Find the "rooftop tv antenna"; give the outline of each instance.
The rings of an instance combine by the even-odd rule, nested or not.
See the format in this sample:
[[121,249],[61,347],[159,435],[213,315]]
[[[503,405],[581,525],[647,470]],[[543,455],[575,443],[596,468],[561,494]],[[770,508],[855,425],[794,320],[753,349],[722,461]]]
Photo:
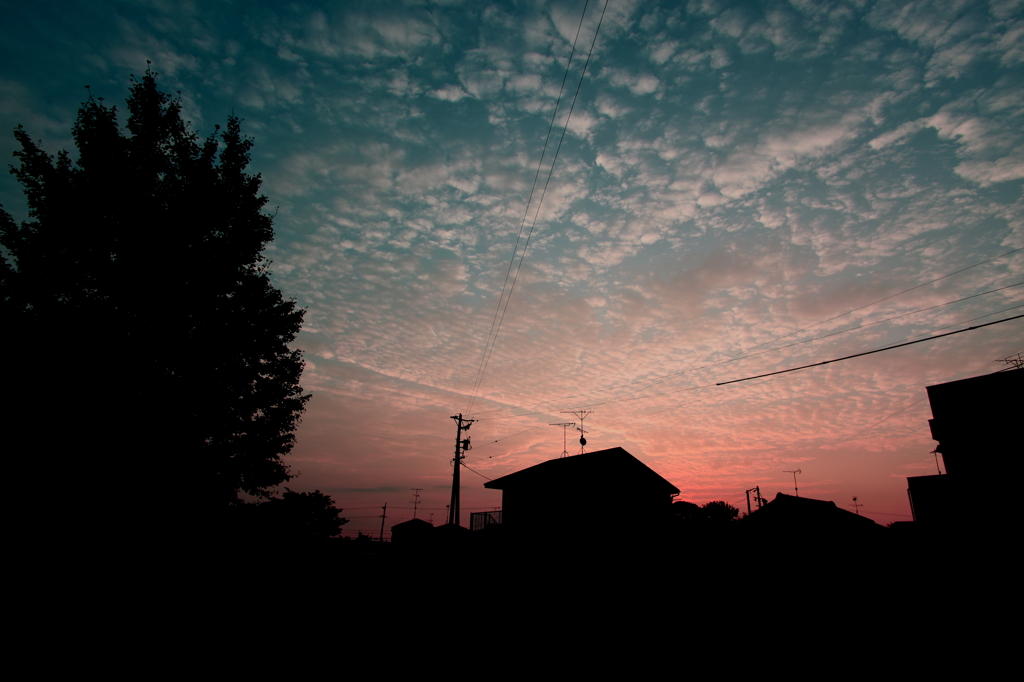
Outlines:
[[934,455],[935,461],[936,466],[938,474],[941,476],[942,472],[939,466],[938,459],[938,454],[939,452],[937,447],[930,453]]
[[414,498],[413,502],[414,504],[414,513],[413,518],[416,519],[417,517],[417,512],[418,504],[420,496],[420,492],[424,489],[420,488],[413,488]]
[[856,512],[858,516],[859,514],[859,508],[864,505],[858,503],[858,497],[855,496],[852,498],[853,502],[851,506],[854,506]]
[[576,411],[562,411],[559,413],[566,413],[576,415],[580,421],[580,426],[576,428],[580,433],[580,450],[578,454],[585,454],[585,447],[587,443],[585,436],[586,432],[583,427],[583,419],[593,413],[593,410],[585,410],[581,409]]
[[797,474],[802,474],[802,471],[798,468],[797,470],[789,471],[784,469],[784,473],[792,473],[794,479],[795,497],[799,497],[797,482]]
[[575,427],[575,422],[570,422],[566,423],[552,423],[548,425],[560,426],[563,427],[563,450],[560,457],[564,457],[568,456],[567,447],[567,438],[566,431],[567,427],[571,426]]
[[1015,369],[1020,369],[1024,368],[1024,354],[1018,353],[995,361],[998,362],[1004,362],[1005,364],[1012,365]]

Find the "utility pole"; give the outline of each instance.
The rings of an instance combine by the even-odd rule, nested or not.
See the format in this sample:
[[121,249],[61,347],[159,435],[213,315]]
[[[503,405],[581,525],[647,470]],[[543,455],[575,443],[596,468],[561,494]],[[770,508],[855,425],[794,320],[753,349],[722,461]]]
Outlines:
[[784,470],[784,473],[792,473],[794,479],[795,497],[799,497],[797,482],[797,474],[802,474],[802,472],[799,468],[796,470],[790,471]]
[[567,447],[567,440],[566,431],[567,427],[571,426],[575,427],[575,422],[570,422],[566,423],[552,423],[548,425],[560,426],[563,427],[563,450],[560,457],[564,457],[568,456]]
[[455,454],[453,462],[453,483],[451,501],[449,507],[448,524],[459,526],[460,518],[460,474],[464,452],[471,449],[469,437],[462,439],[462,432],[467,431],[476,420],[464,419],[461,412],[456,416],[450,416],[457,424],[457,433],[455,445]]
[[752,488],[745,491],[748,510],[748,515],[752,513],[750,497],[750,492],[755,492],[755,501],[759,510],[763,507],[763,500],[760,495],[759,486],[756,486]]
[[386,510],[387,503],[383,504],[381,519],[382,519],[379,537],[379,542],[383,542],[383,532],[385,523],[386,515]]
[[581,435],[579,440],[581,447],[578,454],[585,454],[585,446],[587,443],[585,436],[586,432],[583,427],[583,422],[586,416],[589,416],[594,411],[581,409],[576,411],[560,411],[560,413],[565,413],[572,414],[578,417],[580,421],[580,425],[577,429]]
[[421,488],[413,488],[414,496],[414,514],[413,518],[416,519],[417,517],[417,510],[420,493],[423,489]]

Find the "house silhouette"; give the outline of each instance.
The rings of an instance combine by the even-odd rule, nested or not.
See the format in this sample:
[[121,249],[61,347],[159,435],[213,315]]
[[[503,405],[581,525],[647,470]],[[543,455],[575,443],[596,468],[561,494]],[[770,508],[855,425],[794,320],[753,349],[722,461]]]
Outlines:
[[422,519],[414,518],[391,526],[391,539],[392,543],[398,546],[416,546],[424,544],[429,541],[435,529],[432,524]]
[[993,519],[1009,515],[1009,505],[988,492],[994,466],[1022,451],[1019,423],[1024,410],[1024,369],[1012,369],[990,374],[926,387],[933,416],[929,423],[933,439],[939,442],[935,450],[942,455],[945,475],[908,477],[908,493],[915,522],[935,527],[951,527],[963,523],[966,509],[989,509]]
[[773,500],[744,519],[746,525],[764,532],[777,532],[790,533],[796,531],[832,536],[849,534],[872,533],[885,529],[871,519],[841,508],[831,501],[800,497],[779,492]]
[[621,531],[644,526],[668,513],[673,497],[681,491],[623,448],[617,447],[604,450],[550,460],[485,483],[484,488],[502,490],[502,524],[505,532],[547,538]]

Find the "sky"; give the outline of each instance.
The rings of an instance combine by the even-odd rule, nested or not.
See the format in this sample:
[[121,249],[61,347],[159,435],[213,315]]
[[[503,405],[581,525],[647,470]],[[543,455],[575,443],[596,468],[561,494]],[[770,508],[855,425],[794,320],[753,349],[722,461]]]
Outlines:
[[[1003,358],[1024,351],[1024,319],[838,363],[724,386],[718,384],[1020,315],[1024,302],[1024,173],[1024,2],[964,2],[650,2],[619,0],[547,2],[127,2],[37,3],[0,0],[0,155],[10,160],[19,123],[50,152],[74,148],[70,132],[87,86],[123,113],[131,74],[143,74],[150,59],[162,90],[179,93],[185,116],[202,137],[234,112],[255,141],[251,164],[276,215],[272,281],[307,311],[296,345],[306,354],[302,386],[312,394],[291,455],[292,490],[328,492],[351,520],[345,531],[378,533],[383,504],[388,503],[386,528],[413,517],[413,489],[420,489],[418,517],[442,523],[450,495],[456,414],[475,418],[462,481],[462,514],[501,507],[500,492],[483,489],[484,482],[562,454],[564,411],[593,410],[584,422],[589,450],[623,447],[682,490],[679,499],[700,503],[722,499],[746,511],[745,490],[758,486],[765,497],[793,492],[795,471],[802,496],[830,500],[884,524],[911,518],[905,478],[936,472],[925,386],[1001,370]],[[0,176],[0,202],[18,220],[27,216],[17,180]],[[616,490],[593,490],[591,509],[615,515]],[[578,432],[569,431],[568,452],[579,452]]]

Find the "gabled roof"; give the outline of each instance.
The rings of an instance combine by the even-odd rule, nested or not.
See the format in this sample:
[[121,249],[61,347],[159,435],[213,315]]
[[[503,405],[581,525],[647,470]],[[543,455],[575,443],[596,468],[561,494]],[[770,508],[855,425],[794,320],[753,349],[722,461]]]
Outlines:
[[434,528],[433,524],[432,524],[427,521],[422,519],[415,518],[395,524],[391,527],[393,531],[395,528],[421,530],[423,529]]
[[869,518],[838,507],[834,502],[803,497],[798,497],[779,492],[774,499],[762,508],[753,512],[748,518],[750,523],[761,525],[786,525],[793,524],[823,526],[834,528],[841,527],[858,530],[865,529],[880,529],[884,528]]
[[667,495],[680,494],[678,489],[624,449],[617,447],[604,450],[550,460],[485,483],[484,488],[504,490],[513,489],[562,488],[592,488],[613,486],[619,488],[646,489]]

